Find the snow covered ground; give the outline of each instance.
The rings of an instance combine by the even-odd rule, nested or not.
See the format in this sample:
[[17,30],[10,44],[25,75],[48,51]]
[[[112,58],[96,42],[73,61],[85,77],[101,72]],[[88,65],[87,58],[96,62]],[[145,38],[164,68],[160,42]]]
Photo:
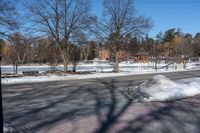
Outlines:
[[28,76],[8,78],[2,78],[2,84],[12,84],[21,83],[38,82],[46,82],[51,81],[66,80],[83,79],[100,78],[104,77],[108,77],[125,76],[131,75],[144,74],[156,73],[165,72],[173,72],[171,71],[136,71],[134,72],[128,72],[112,73],[100,73],[84,74],[83,75],[77,74],[69,74],[60,76],[56,75],[50,74],[43,76]]
[[[113,70],[113,66],[111,63],[107,62],[101,62],[95,61],[91,63],[79,63],[76,68],[77,71],[88,72],[112,72]],[[155,64],[154,62],[144,63],[133,63],[124,61],[119,63],[120,71],[122,72],[126,72],[143,71],[155,71]],[[28,66],[22,65],[23,66],[18,66],[18,73],[21,74],[23,70],[24,71],[38,71],[41,73],[46,71],[51,70],[51,67],[47,65],[32,65]],[[200,62],[190,62],[192,63],[187,63],[185,67],[187,69],[196,69],[200,68]],[[13,73],[13,66],[1,66],[2,72],[3,73]],[[181,66],[177,69],[183,69],[183,64],[170,64],[168,67],[168,71],[169,70],[174,70],[176,66]],[[158,63],[157,66],[158,70],[165,70],[167,69],[165,66],[168,64],[164,63]],[[54,69],[63,70],[63,65],[59,65],[54,67]],[[72,70],[73,66],[69,64],[68,69],[71,70]]]
[[[90,74],[81,74],[83,75],[77,74],[69,74],[60,76],[56,75],[50,74],[43,76],[26,76],[22,77],[6,78],[2,78],[2,83],[5,84],[25,83],[30,82],[42,82],[46,81],[67,80],[80,79],[97,78],[108,77],[119,76],[123,76],[140,74],[153,73],[167,72],[178,71],[185,71],[188,69],[199,69],[198,63],[194,63],[186,64],[186,69],[181,68],[175,69],[175,64],[173,64],[169,65],[168,70],[166,70],[166,67],[162,67],[168,65],[163,63],[158,64],[158,71],[155,71],[154,66],[156,65],[152,62],[148,63],[140,63],[122,62],[119,64],[120,68],[120,72],[118,73],[112,73],[113,69],[113,66],[107,62],[94,62],[89,64],[81,63],[77,66],[77,71],[90,72],[92,73]],[[44,65],[40,65],[42,66],[19,66],[18,69],[18,73],[22,73],[22,71],[38,71],[41,73],[51,69],[50,66]],[[13,73],[13,67],[11,66],[2,66],[2,73]],[[60,66],[56,66],[56,68],[54,69],[63,70],[63,66],[61,64]],[[72,66],[69,66],[69,70],[72,69]]]
[[[77,71],[97,72],[109,72],[113,71],[113,65],[108,62],[95,62],[91,63],[87,63],[89,64],[84,63],[80,63],[76,68]],[[154,71],[155,65],[153,62],[145,63],[133,63],[124,61],[119,63],[120,70],[121,72],[134,71]],[[31,66],[18,66],[18,73],[21,74],[23,70],[24,71],[39,71],[40,73],[43,72],[50,70],[51,70],[51,67],[46,65],[33,65]],[[2,73],[13,73],[13,66],[2,66]],[[63,70],[63,65],[58,65],[60,66],[55,66],[55,69],[62,70]],[[158,63],[158,68],[160,68],[166,65],[168,65],[164,63],[160,63],[159,65]],[[169,69],[174,69],[174,65],[170,65],[168,68]],[[72,70],[73,66],[71,65],[69,65],[68,68],[70,70]],[[162,68],[162,69],[166,69],[166,68]]]
[[144,95],[144,96],[147,101],[164,101],[166,100],[177,99],[192,96],[199,94],[200,94],[200,78],[194,77],[196,78],[191,78],[179,80],[175,82],[162,75],[157,75],[153,77],[145,81],[145,82],[138,86],[139,92]]
[[191,62],[186,64],[186,69],[199,69],[200,67],[200,62]]

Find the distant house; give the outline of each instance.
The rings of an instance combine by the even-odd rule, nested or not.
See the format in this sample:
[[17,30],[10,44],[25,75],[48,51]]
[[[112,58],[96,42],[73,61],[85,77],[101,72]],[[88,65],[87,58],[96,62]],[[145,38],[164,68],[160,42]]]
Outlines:
[[119,51],[118,53],[118,57],[119,61],[125,61],[126,59],[126,52],[124,51]]
[[[99,59],[102,60],[109,60],[112,59],[110,60],[114,59],[114,55],[113,57],[112,53],[110,53],[110,51],[106,49],[100,49],[98,53],[99,53]],[[126,56],[125,51],[119,51],[118,53],[118,57],[119,61],[123,61],[126,60]]]
[[148,62],[149,60],[149,54],[143,51],[139,51],[138,53],[134,54],[131,56],[132,60],[136,61],[137,62]]
[[[131,61],[132,59],[135,63],[135,61],[138,62],[148,62],[150,59],[149,54],[143,50],[140,51],[134,54],[132,54],[129,56]],[[98,52],[99,58],[101,60],[114,60],[114,57],[112,53],[110,53],[110,51],[106,49],[102,48],[104,49],[100,49]],[[128,58],[127,57],[126,51],[122,50],[118,52],[118,57],[119,61],[124,61]]]

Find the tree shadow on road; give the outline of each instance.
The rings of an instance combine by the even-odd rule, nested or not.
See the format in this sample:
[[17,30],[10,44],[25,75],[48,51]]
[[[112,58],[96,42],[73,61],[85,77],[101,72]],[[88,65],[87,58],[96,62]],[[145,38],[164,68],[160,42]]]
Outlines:
[[[96,127],[92,129],[90,125],[84,128],[91,128],[91,133],[104,133],[108,132],[127,133],[131,132],[138,133],[153,133],[157,132],[164,133],[172,132],[181,133],[198,133],[200,130],[200,96],[185,99],[168,101],[166,102],[138,102],[140,97],[139,98],[135,91],[132,95],[126,93],[126,87],[117,87],[118,81],[114,80],[107,81],[107,82],[99,80],[99,84],[75,85],[78,87],[69,87],[67,86],[55,88],[48,86],[43,86],[43,88],[38,89],[36,88],[29,92],[25,92],[18,96],[8,97],[10,98],[5,97],[4,102],[5,106],[4,113],[6,122],[12,122],[12,125],[18,127],[24,127],[24,129],[18,129],[24,132],[35,132],[49,127],[53,128],[58,123],[62,121],[67,123],[74,121],[78,121],[83,118],[88,118],[88,116],[94,116],[96,119]],[[73,132],[80,132],[74,126]],[[133,80],[126,86],[132,85]]]
[[[102,115],[100,111],[102,107],[101,105],[105,104],[102,99],[101,96],[93,92],[92,93],[95,97],[96,105],[95,107],[96,115],[98,118],[98,128],[93,133],[115,132],[120,133],[125,133],[129,132],[134,133],[144,133],[142,132],[151,133],[159,132],[162,133],[176,132],[181,133],[198,133],[200,130],[200,96],[196,96],[192,98],[180,99],[163,102],[159,102],[137,103],[138,99],[138,95],[134,94],[130,97],[123,91],[117,90],[114,84],[114,81],[109,83],[105,83],[110,92],[110,103],[108,107],[106,114]],[[118,98],[116,95],[117,92],[122,97]],[[119,102],[123,105],[118,106]],[[124,102],[120,102],[123,98]],[[128,116],[133,116],[132,118]],[[142,108],[140,107],[142,104]]]

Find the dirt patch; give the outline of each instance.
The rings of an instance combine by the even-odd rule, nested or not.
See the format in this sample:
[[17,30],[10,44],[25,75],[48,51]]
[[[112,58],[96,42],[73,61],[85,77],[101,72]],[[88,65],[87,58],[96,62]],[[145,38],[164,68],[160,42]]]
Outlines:
[[9,73],[5,73],[1,75],[1,78],[9,78],[22,77],[24,75],[20,74],[17,74]]
[[65,72],[61,70],[51,70],[41,73],[41,75],[45,75],[52,74],[60,76],[66,76],[68,74],[91,74],[91,72],[77,72],[71,71]]

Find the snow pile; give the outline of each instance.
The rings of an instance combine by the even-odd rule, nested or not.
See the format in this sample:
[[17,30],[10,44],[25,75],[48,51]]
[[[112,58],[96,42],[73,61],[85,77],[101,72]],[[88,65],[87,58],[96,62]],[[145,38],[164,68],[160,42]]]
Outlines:
[[147,80],[142,84],[138,87],[140,92],[148,99],[145,100],[152,101],[161,101],[175,99],[187,97],[192,96],[199,94],[200,94],[200,78],[196,78],[194,81],[188,82],[184,82],[183,80],[178,82],[175,82],[162,75],[157,75]]

